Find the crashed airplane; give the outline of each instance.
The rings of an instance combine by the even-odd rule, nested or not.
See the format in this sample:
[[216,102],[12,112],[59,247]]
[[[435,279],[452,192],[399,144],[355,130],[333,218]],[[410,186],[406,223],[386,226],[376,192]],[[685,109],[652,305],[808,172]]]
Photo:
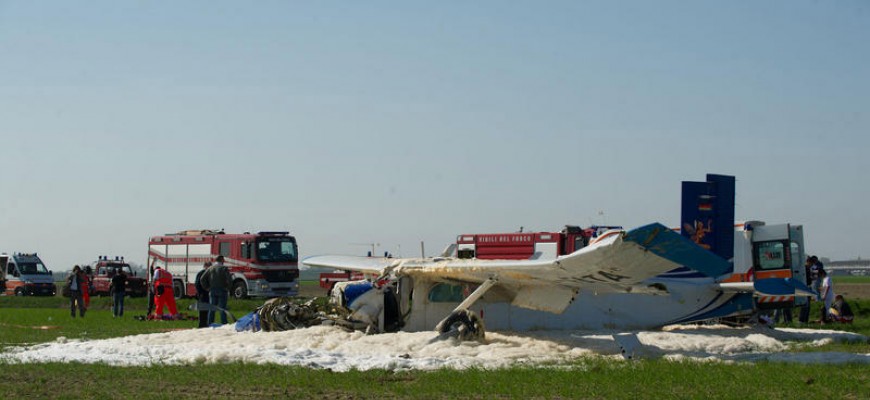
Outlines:
[[756,221],[734,225],[734,177],[708,174],[707,182],[683,182],[682,226],[704,228],[676,231],[656,222],[630,230],[611,230],[598,235],[582,248],[572,253],[548,259],[539,256],[521,260],[464,259],[452,257],[416,258],[385,258],[338,256],[313,256],[302,261],[306,266],[363,272],[370,280],[339,283],[331,292],[331,303],[349,310],[344,322],[376,332],[437,330],[443,333],[456,332],[463,339],[482,339],[485,329],[518,331],[562,329],[649,329],[674,324],[751,315],[760,309],[799,304],[815,293],[803,283],[803,235],[801,227],[787,224],[769,225]]

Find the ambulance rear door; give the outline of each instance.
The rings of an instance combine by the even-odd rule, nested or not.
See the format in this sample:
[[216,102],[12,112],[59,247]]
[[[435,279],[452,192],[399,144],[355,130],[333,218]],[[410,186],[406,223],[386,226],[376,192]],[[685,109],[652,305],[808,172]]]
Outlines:
[[[791,254],[791,263],[793,279],[801,283],[807,283],[806,268],[805,270],[804,260],[806,259],[806,255],[804,243],[803,230],[801,225],[791,225],[790,228]],[[794,306],[804,306],[808,301],[807,297],[803,296],[796,296],[794,302]]]
[[[773,278],[793,278],[795,257],[792,253],[794,244],[791,238],[791,228],[789,224],[781,224],[777,225],[764,225],[753,227],[752,244],[754,280]],[[763,309],[771,309],[791,307],[794,296],[774,296],[762,295],[756,297],[757,307]]]

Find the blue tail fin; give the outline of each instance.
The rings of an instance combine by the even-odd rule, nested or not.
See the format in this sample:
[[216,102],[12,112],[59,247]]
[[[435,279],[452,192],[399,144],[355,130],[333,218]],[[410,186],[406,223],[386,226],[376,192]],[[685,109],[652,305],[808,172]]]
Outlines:
[[726,260],[731,260],[733,256],[734,241],[735,201],[735,178],[731,176],[708,174],[706,182],[682,182],[681,234],[688,239]]

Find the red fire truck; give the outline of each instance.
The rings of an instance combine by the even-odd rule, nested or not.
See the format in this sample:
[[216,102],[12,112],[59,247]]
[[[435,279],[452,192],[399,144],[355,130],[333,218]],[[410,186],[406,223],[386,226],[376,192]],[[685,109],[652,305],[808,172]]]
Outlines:
[[229,234],[222,231],[202,230],[189,230],[176,233],[150,237],[148,251],[149,281],[153,279],[153,269],[159,266],[173,274],[173,287],[176,297],[195,295],[194,277],[202,269],[205,262],[213,262],[217,256],[222,255],[233,277],[231,296],[236,298],[261,297],[296,296],[299,287],[298,250],[296,239],[287,232],[268,232]]
[[[551,258],[572,253],[588,245],[589,240],[610,229],[623,229],[619,226],[592,226],[588,228],[581,228],[577,226],[568,225],[560,232],[542,232],[486,234],[464,234],[457,237],[455,248],[447,250],[447,256],[462,258],[495,259],[544,259]],[[362,273],[335,271],[320,274],[320,286],[325,289],[331,289],[336,282],[359,280],[366,278]]]
[[334,272],[324,272],[319,275],[319,286],[330,291],[337,282],[352,281],[365,279],[364,274],[357,272],[344,272],[339,270]]
[[577,226],[568,225],[560,232],[526,232],[487,234],[464,234],[457,237],[456,257],[461,258],[496,259],[549,259],[572,253],[588,245],[589,241],[605,231],[612,229],[623,229],[618,226],[592,226],[588,228],[581,228]]
[[99,256],[97,261],[91,263],[93,274],[91,280],[93,287],[93,295],[102,296],[107,296],[111,295],[111,281],[114,276],[122,270],[127,275],[125,291],[128,296],[135,297],[145,296],[147,293],[147,283],[145,278],[138,276],[132,269],[130,265],[124,261],[124,257],[115,257],[113,261],[107,256]]

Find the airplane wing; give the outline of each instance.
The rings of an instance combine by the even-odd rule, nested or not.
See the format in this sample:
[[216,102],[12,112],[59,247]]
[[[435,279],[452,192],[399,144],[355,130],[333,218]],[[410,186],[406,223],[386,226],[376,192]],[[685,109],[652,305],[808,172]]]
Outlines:
[[682,266],[688,267],[712,276],[730,268],[728,263],[661,224],[655,223],[628,231],[612,231],[598,238],[588,246],[574,253],[549,260],[488,260],[445,258],[413,259],[391,259],[360,257],[329,256],[311,257],[303,260],[303,264],[315,267],[325,267],[373,273],[377,271],[414,277],[425,277],[436,281],[457,282],[480,284],[492,278],[497,280],[497,285],[512,296],[512,305],[561,314],[581,289],[599,292],[638,292],[663,291],[661,287],[648,288],[642,283],[647,279]]
[[369,257],[334,255],[323,255],[321,256],[312,256],[304,258],[301,262],[310,267],[336,269],[360,272],[366,274],[381,275],[387,270],[395,266],[403,259],[393,258]]

